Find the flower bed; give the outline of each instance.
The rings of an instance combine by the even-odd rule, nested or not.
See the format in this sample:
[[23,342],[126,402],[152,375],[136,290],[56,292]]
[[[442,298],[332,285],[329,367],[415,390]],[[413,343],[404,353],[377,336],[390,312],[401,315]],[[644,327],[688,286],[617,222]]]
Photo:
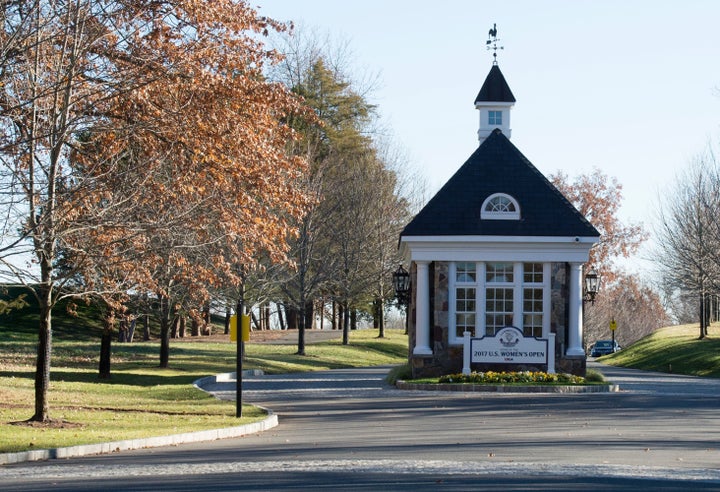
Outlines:
[[489,371],[485,372],[474,372],[468,375],[462,374],[454,374],[441,376],[438,382],[442,384],[448,383],[455,384],[550,384],[579,385],[586,384],[586,379],[582,377],[569,374],[552,374],[544,372],[533,372],[529,371],[513,372],[500,372]]

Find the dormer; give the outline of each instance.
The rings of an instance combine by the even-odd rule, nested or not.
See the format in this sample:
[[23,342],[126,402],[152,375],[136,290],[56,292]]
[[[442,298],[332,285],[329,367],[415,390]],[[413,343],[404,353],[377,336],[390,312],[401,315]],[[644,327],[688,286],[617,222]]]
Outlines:
[[510,112],[516,101],[498,65],[494,64],[491,69],[475,100],[475,106],[479,111],[480,121],[478,133],[479,144],[481,143],[496,129],[500,129],[505,136],[511,138],[510,117]]

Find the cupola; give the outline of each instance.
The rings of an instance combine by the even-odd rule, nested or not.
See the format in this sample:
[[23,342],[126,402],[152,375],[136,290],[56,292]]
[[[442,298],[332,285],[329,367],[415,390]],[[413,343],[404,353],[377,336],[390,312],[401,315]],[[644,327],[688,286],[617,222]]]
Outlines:
[[482,86],[475,100],[475,106],[479,111],[480,121],[478,133],[479,144],[481,143],[496,129],[500,129],[505,136],[511,138],[510,117],[510,112],[516,101],[498,65],[494,63]]
[[480,145],[494,130],[499,129],[507,138],[511,138],[510,119],[510,111],[516,101],[498,65],[497,58],[497,51],[505,48],[502,46],[498,46],[497,27],[495,23],[489,31],[486,44],[487,50],[493,50],[493,65],[475,100],[475,106],[479,111],[480,122],[478,133],[478,137]]

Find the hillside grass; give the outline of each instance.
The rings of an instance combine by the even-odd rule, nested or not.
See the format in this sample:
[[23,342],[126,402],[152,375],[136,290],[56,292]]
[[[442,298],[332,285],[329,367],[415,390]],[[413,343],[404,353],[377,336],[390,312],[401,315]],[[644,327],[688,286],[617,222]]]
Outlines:
[[663,328],[616,353],[601,357],[599,361],[606,364],[652,371],[709,377],[720,377],[720,324],[714,324],[709,328],[707,337],[699,340],[699,324],[690,324]]
[[[193,381],[209,375],[234,371],[236,366],[236,344],[228,340],[212,342],[202,338],[170,341],[170,368],[159,369],[159,342],[112,343],[112,378],[105,380],[98,379],[99,330],[93,317],[71,318],[60,313],[55,318],[60,329],[54,333],[50,392],[49,396],[50,416],[55,422],[49,426],[17,425],[32,416],[34,407],[34,379],[36,351],[36,325],[31,314],[17,312],[0,317],[0,453],[59,447],[164,435],[235,426],[257,421],[265,417],[264,411],[250,405],[243,405],[243,419],[235,418],[235,401],[221,401],[193,387]],[[344,347],[339,339],[306,346],[306,356],[296,356],[297,345],[266,345],[247,342],[243,369],[261,369],[267,373],[281,373],[404,363],[407,357],[407,336],[400,330],[386,330],[386,339],[377,339],[377,330],[358,330],[350,333],[350,345]]]

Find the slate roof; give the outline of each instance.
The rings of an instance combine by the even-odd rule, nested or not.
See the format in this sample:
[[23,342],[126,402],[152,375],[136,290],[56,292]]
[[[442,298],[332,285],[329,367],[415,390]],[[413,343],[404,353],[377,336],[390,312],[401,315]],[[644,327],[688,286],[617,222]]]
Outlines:
[[[460,235],[599,237],[599,233],[547,179],[510,141],[500,130],[496,128],[462,166],[403,230],[401,236],[441,236]],[[505,193],[515,198],[520,205],[520,220],[480,220],[481,206],[487,197],[495,193]]]
[[493,65],[474,102],[517,102],[509,87],[498,65]]

